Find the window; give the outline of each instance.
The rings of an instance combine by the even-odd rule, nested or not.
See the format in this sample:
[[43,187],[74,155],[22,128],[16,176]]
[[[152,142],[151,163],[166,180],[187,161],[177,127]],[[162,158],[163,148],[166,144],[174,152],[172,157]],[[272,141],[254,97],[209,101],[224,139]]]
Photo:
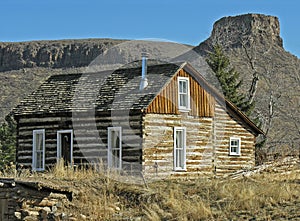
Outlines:
[[232,155],[240,155],[240,150],[241,140],[240,138],[232,137],[231,136],[230,141],[229,154]]
[[182,127],[175,127],[174,130],[174,170],[176,171],[185,170],[186,168],[186,129]]
[[108,167],[110,168],[121,169],[122,167],[122,138],[121,127],[109,127],[108,130]]
[[35,171],[43,171],[45,168],[45,130],[34,130],[33,133],[33,146],[32,165],[32,169]]
[[189,110],[190,106],[189,82],[189,78],[185,77],[178,77],[178,95],[179,109],[182,110]]

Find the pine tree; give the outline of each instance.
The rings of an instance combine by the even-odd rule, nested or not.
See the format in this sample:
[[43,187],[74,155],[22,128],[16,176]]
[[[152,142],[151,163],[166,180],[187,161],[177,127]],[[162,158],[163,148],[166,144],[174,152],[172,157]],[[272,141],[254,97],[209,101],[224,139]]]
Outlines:
[[9,116],[7,116],[5,121],[0,127],[0,170],[2,170],[11,163],[13,163],[15,160],[16,140],[16,125],[13,119]]
[[219,81],[221,88],[226,99],[227,99],[233,103],[242,111],[246,114],[250,115],[254,107],[254,103],[250,103],[247,98],[239,89],[242,83],[239,79],[239,74],[231,65],[228,57],[224,54],[221,46],[217,44],[213,46],[213,51],[209,53],[209,57],[206,60],[208,64],[211,68]]

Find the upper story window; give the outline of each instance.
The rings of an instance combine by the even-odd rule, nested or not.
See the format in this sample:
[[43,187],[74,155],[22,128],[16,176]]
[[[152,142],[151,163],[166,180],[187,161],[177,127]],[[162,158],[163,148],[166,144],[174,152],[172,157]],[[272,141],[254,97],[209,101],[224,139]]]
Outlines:
[[241,139],[238,137],[230,137],[229,155],[235,155],[239,156],[241,152]]
[[45,130],[43,129],[39,130],[34,130],[33,133],[33,145],[32,164],[32,169],[35,171],[43,171],[45,168]]
[[188,111],[190,108],[190,97],[189,82],[189,78],[187,77],[178,77],[178,96],[179,110],[184,111]]

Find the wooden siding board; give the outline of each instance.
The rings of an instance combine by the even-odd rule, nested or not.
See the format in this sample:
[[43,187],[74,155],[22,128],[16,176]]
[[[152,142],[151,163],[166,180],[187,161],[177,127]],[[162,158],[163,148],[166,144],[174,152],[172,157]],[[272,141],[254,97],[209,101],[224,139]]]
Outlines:
[[178,108],[178,86],[177,79],[180,75],[180,77],[188,77],[190,82],[190,90],[191,108],[190,115],[200,117],[212,117],[214,114],[214,105],[215,101],[211,94],[204,90],[194,78],[185,71],[182,68],[161,91],[148,106],[145,111],[147,113],[173,114],[180,114]]

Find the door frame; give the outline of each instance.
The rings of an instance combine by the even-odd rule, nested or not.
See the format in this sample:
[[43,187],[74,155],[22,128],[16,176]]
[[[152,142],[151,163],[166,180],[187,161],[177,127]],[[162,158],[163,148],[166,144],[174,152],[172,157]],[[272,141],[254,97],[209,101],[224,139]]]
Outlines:
[[61,130],[57,131],[57,162],[58,164],[59,160],[62,156],[61,139],[61,134],[68,133],[70,133],[71,137],[70,154],[70,165],[73,166],[73,130],[69,129],[71,130]]

